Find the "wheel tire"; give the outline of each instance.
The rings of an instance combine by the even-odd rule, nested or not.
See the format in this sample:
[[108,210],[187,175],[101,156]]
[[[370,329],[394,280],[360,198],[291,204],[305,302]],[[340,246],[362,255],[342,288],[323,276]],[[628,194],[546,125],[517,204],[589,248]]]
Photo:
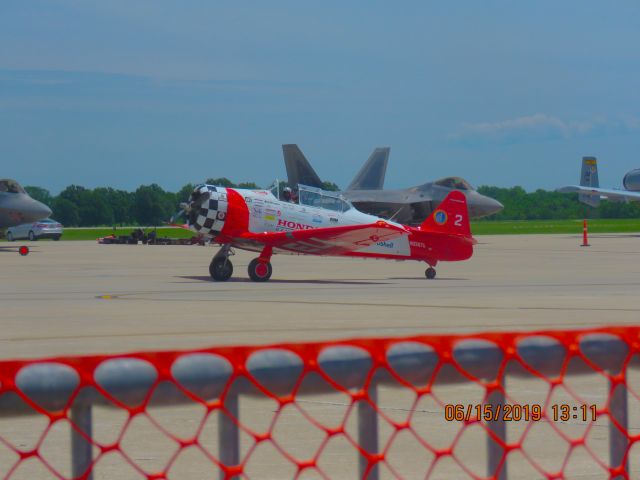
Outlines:
[[31,241],[36,241],[37,239],[33,231],[29,231],[28,235],[28,239]]
[[427,279],[434,279],[436,276],[436,271],[434,268],[430,267],[425,270],[425,275]]
[[59,241],[61,237],[62,236],[56,236],[52,239],[55,241]]
[[209,267],[209,271],[212,278],[217,281],[227,281],[232,276],[233,272],[233,266],[231,261],[227,258],[223,257],[213,259]]
[[257,258],[252,260],[248,266],[248,273],[251,280],[258,282],[263,282],[268,281],[272,274],[272,267],[270,262],[261,262]]
[[13,233],[9,232],[7,234],[7,241],[12,242],[14,241]]

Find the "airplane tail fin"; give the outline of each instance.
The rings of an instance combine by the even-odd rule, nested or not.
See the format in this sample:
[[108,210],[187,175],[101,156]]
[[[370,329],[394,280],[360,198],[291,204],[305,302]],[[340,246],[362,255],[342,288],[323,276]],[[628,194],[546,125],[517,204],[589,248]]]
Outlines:
[[[599,181],[598,176],[597,161],[596,157],[583,157],[582,161],[582,165],[580,183],[581,186],[588,187],[599,188]],[[600,198],[597,196],[583,194],[579,194],[579,201],[594,207],[598,206],[600,202]]]
[[390,150],[390,147],[374,148],[374,150],[346,190],[381,190],[383,187]]
[[420,226],[421,230],[430,232],[441,233],[471,237],[468,208],[465,195],[461,191],[454,190],[449,193],[433,212]]
[[322,188],[322,181],[312,167],[300,149],[296,144],[284,144],[282,147],[289,185],[294,188],[299,184],[320,188]]

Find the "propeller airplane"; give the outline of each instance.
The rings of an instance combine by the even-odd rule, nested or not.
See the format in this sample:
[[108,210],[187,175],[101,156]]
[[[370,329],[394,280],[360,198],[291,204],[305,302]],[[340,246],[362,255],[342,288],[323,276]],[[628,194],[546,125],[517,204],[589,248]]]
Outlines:
[[187,218],[186,227],[223,246],[212,259],[209,269],[211,277],[218,281],[227,281],[233,275],[233,266],[229,258],[233,253],[232,247],[259,252],[259,256],[251,261],[248,267],[249,278],[254,281],[268,281],[272,274],[271,256],[277,253],[341,256],[425,261],[428,265],[424,275],[429,279],[436,278],[435,267],[439,261],[462,261],[471,257],[475,241],[470,233],[469,218],[465,195],[458,191],[452,191],[435,211],[420,226],[412,227],[360,212],[339,194],[300,184],[297,198],[291,198],[291,190],[286,188],[282,200],[276,183],[274,190],[252,190],[202,185],[195,188],[188,202],[182,205]]

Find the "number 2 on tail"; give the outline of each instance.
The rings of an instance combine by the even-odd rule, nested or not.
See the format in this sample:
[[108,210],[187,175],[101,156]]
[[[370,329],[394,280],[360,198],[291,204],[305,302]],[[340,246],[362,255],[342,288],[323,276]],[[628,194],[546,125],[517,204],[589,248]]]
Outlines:
[[460,214],[456,214],[455,217],[454,225],[458,227],[461,227],[462,225],[463,216]]

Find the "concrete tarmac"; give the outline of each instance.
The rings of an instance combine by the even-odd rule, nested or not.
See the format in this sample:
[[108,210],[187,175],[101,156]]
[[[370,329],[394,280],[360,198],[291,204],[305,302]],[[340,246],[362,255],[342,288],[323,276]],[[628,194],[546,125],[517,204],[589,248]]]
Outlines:
[[248,279],[246,268],[254,253],[240,251],[233,257],[234,277],[226,283],[211,282],[207,266],[218,248],[193,246],[98,245],[94,242],[39,242],[31,244],[32,253],[26,258],[6,249],[13,244],[4,243],[0,253],[3,281],[0,287],[0,358],[16,358],[158,349],[179,349],[226,344],[257,344],[363,336],[398,336],[428,333],[575,328],[589,326],[634,324],[640,321],[640,237],[618,235],[592,236],[591,247],[579,248],[580,238],[566,235],[524,236],[481,236],[471,261],[439,264],[436,280],[425,280],[423,263],[324,257],[280,255],[273,257],[274,274],[268,283],[254,283]]
[[[205,347],[227,344],[263,344],[343,338],[505,330],[562,329],[609,325],[636,325],[640,320],[640,237],[629,235],[591,236],[591,247],[580,247],[579,236],[552,235],[544,236],[481,236],[474,257],[467,262],[439,264],[437,280],[426,280],[422,263],[282,255],[273,257],[273,278],[267,283],[250,282],[245,269],[255,254],[239,251],[232,259],[236,273],[228,283],[211,282],[207,267],[216,247],[100,245],[93,242],[37,242],[27,258],[16,254],[17,244],[0,244],[0,258],[3,280],[0,286],[0,358],[34,358],[59,355]],[[407,478],[470,478],[460,465],[482,477],[486,469],[486,434],[477,424],[457,436],[463,424],[444,421],[444,403],[482,404],[485,389],[473,382],[441,387],[436,383],[432,394],[417,399],[413,390],[380,387],[378,407],[388,417],[401,422],[411,414],[412,431],[402,431],[384,454],[388,464],[381,465],[381,478],[392,478],[397,474]],[[548,472],[563,471],[565,478],[588,479],[609,478],[599,462],[608,462],[608,421],[605,416],[593,424],[574,419],[568,422],[535,422],[521,448],[509,454],[509,479],[547,478],[533,464]],[[299,458],[310,458],[325,435],[300,414],[305,411],[324,425],[338,425],[346,416],[345,430],[355,438],[355,414],[349,414],[349,396],[336,394],[300,398],[280,412],[273,434],[281,447]],[[152,472],[163,468],[176,447],[149,422],[151,417],[176,434],[188,439],[205,420],[202,406],[150,409],[147,415],[135,417],[120,446],[141,469]],[[511,402],[580,405],[564,385],[550,392],[550,384],[537,379],[508,378],[507,391]],[[357,478],[357,450],[341,436],[331,440],[318,461],[329,478]],[[294,478],[296,469],[267,441],[252,454],[246,468],[249,478]],[[0,420],[0,435],[22,449],[35,445],[46,423],[40,416]],[[41,446],[40,453],[66,476],[69,470],[69,428],[58,423]],[[277,407],[275,401],[240,398],[241,423],[257,432],[266,432]],[[211,462],[193,449],[186,449],[172,466],[169,478],[216,478]],[[566,385],[586,403],[605,406],[608,389],[606,380],[597,374],[565,379]],[[98,442],[114,442],[127,416],[124,412],[100,407],[94,409],[94,435]],[[115,453],[99,459],[94,479],[144,478]],[[52,478],[36,460],[29,460],[15,472],[11,479]],[[209,451],[216,452],[215,415],[209,415],[198,442]],[[454,445],[455,459],[447,457],[433,465],[434,456],[413,437],[419,435],[436,449]],[[639,400],[631,396],[629,425],[632,432],[640,431]],[[0,445],[0,479],[15,460],[15,455]],[[525,422],[507,422],[507,439],[513,441],[525,433]],[[597,454],[598,461],[580,444],[567,456],[569,445],[558,433],[585,441],[584,445]],[[380,420],[380,444],[384,447],[395,432],[388,422]],[[637,447],[630,456],[632,476],[640,473]],[[244,433],[241,439],[242,457],[252,448],[253,439]],[[639,375],[631,372],[628,384],[635,389]],[[319,478],[311,470],[303,478]]]

